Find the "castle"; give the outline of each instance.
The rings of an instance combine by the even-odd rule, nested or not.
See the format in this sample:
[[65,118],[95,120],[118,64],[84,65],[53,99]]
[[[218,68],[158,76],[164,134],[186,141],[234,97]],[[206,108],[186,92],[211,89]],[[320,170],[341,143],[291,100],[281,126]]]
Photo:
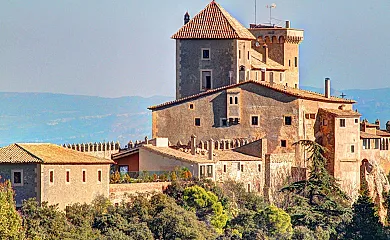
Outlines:
[[[275,188],[287,178],[300,178],[305,175],[307,152],[294,142],[307,139],[315,141],[327,148],[328,170],[340,182],[342,189],[355,199],[359,191],[364,169],[364,163],[375,161],[382,166],[388,165],[388,144],[390,133],[379,130],[379,125],[375,125],[376,132],[369,130],[370,124],[360,121],[360,114],[352,108],[355,101],[331,96],[330,91],[330,79],[325,79],[325,93],[321,94],[299,89],[299,45],[303,40],[303,30],[292,28],[288,20],[283,27],[251,24],[249,29],[244,27],[216,2],[212,1],[201,11],[191,19],[187,12],[184,17],[184,24],[172,37],[176,42],[176,100],[148,108],[152,111],[152,138],[166,138],[170,141],[162,148],[154,147],[153,151],[172,158],[183,159],[183,151],[187,153],[188,159],[195,157],[209,159],[214,165],[209,170],[215,174],[238,171],[235,166],[226,171],[226,163],[217,165],[221,161],[238,162],[238,169],[244,158],[242,154],[257,158],[252,160],[262,166],[262,173],[255,169],[262,180],[254,182],[250,178],[243,180],[248,186],[259,185],[254,188],[270,197],[270,189]],[[226,150],[239,154],[217,161],[214,157]],[[166,160],[153,156],[159,167],[168,168],[162,164]],[[208,158],[199,154],[193,149],[199,149],[210,152]],[[213,180],[230,178],[228,174],[221,178],[214,176]],[[140,156],[140,163],[145,160]],[[165,147],[170,150],[161,150]]]

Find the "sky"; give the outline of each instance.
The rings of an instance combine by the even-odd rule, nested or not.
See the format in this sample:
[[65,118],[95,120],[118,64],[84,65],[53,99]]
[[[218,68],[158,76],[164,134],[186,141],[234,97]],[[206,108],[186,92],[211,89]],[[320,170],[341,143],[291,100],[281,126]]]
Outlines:
[[[183,24],[183,15],[187,10],[192,17],[206,6],[211,0],[81,0],[66,0],[62,1],[42,0],[27,1],[15,0],[11,1],[0,1],[0,92],[44,92],[111,97],[132,96],[175,95],[175,41],[170,38]],[[265,5],[273,3],[277,4],[271,16],[278,19],[291,21],[291,27],[305,30],[305,37],[300,49],[300,84],[305,86],[322,87],[325,76],[332,78],[332,87],[336,89],[366,89],[390,87],[387,68],[390,64],[390,33],[388,29],[390,18],[390,0],[355,1],[283,0],[267,1],[257,0],[257,23],[269,22],[269,12]],[[229,13],[247,27],[254,22],[254,0],[217,0]]]

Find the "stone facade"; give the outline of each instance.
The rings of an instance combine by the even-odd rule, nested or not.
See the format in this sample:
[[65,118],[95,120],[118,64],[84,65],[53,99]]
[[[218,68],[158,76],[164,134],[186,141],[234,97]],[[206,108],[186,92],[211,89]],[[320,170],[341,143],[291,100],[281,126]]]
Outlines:
[[[39,182],[37,180],[37,164],[0,164],[0,175],[2,179],[7,179],[11,180],[12,185],[15,192],[15,198],[16,206],[19,207],[21,206],[23,200],[31,198],[39,198],[39,194],[38,190],[39,186]],[[22,184],[16,185],[13,184],[12,175],[13,171],[22,171]]]

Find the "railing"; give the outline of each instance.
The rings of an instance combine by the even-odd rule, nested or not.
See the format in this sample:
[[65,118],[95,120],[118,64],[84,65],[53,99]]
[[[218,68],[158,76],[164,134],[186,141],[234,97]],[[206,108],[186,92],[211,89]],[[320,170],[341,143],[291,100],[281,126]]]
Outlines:
[[184,180],[188,180],[192,178],[192,174],[187,168],[183,168],[173,171],[134,171],[124,172],[112,171],[110,175],[110,183],[114,184],[127,183],[153,182],[161,182],[174,181],[180,179]]

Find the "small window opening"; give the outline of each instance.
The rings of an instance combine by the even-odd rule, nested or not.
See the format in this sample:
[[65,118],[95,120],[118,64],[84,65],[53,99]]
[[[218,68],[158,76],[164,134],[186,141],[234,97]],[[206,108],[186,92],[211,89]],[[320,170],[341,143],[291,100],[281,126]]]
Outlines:
[[201,123],[200,118],[195,118],[195,126],[201,126]]
[[54,171],[50,171],[49,173],[49,177],[50,183],[54,183]]
[[351,153],[354,153],[355,151],[355,146],[353,145],[351,145]]
[[66,183],[69,183],[70,181],[70,171],[68,171],[70,170],[66,171]]
[[285,140],[281,140],[281,147],[287,147],[287,141]]
[[203,59],[210,59],[210,50],[208,49],[203,49],[202,51],[202,55]]
[[86,172],[84,169],[82,172],[82,180],[84,184],[86,181]]
[[252,116],[251,121],[251,125],[256,126],[260,125],[259,124],[259,117],[257,116]]
[[193,110],[194,108],[194,104],[190,103],[192,104],[189,104],[189,109]]
[[346,127],[346,120],[344,119],[340,119],[340,127]]
[[238,104],[238,97],[235,97],[235,104]]
[[227,170],[227,165],[223,165],[223,172],[225,172],[226,174]]
[[230,104],[233,104],[233,97],[230,97]]
[[290,116],[286,116],[285,115],[284,120],[285,125],[292,125],[292,117]]

